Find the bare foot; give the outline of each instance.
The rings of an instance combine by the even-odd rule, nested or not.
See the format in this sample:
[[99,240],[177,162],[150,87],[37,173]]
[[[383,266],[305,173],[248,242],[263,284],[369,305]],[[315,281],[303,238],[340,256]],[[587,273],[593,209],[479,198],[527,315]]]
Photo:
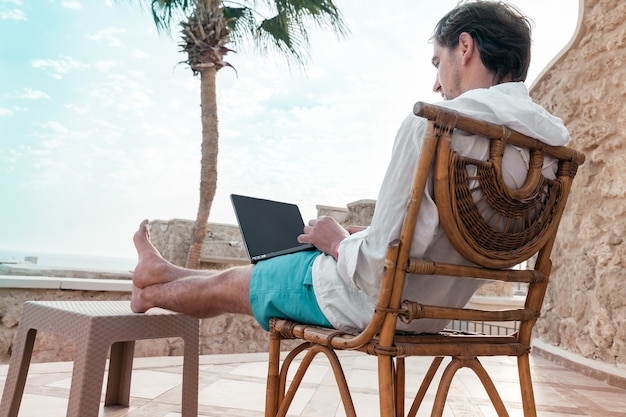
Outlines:
[[131,309],[136,313],[144,313],[152,307],[142,298],[142,291],[144,290],[138,288],[133,284],[132,288]]
[[[159,252],[149,239],[148,224],[148,220],[144,220],[140,225],[138,231],[134,234],[133,241],[138,254],[138,262],[133,273],[133,288],[142,289],[150,285],[168,282],[187,276],[192,275],[194,271],[181,268],[172,264],[163,258]],[[135,292],[133,289],[133,297]]]

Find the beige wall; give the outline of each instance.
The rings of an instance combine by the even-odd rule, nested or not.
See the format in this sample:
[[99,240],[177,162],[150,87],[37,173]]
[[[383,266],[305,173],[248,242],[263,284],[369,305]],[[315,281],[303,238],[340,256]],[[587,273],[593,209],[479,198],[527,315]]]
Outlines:
[[[113,281],[124,282],[131,280],[131,273],[119,273],[73,269],[50,268],[50,269],[32,267],[19,265],[0,265],[0,324],[0,364],[8,363],[24,302],[35,300],[131,300],[130,285],[113,285],[114,289],[106,283]],[[267,351],[269,343],[269,336],[256,322],[253,317],[231,314],[226,314],[214,318],[200,320],[200,354],[242,353]],[[73,341],[41,330],[36,336],[32,362],[66,361],[72,360],[74,353]],[[181,355],[183,347],[182,339],[177,338],[159,339],[138,341],[135,348],[135,357]],[[66,282],[67,286],[43,281],[56,279]],[[90,283],[67,283],[73,280],[94,281]],[[74,289],[59,290],[59,287]]]
[[[120,291],[68,290],[27,288],[0,288],[0,364],[8,363],[10,357],[24,301],[41,300],[130,300],[130,292]],[[267,352],[269,344],[269,335],[249,316],[230,314],[225,314],[218,317],[200,320],[200,354],[210,354]],[[37,334],[32,358],[32,362],[68,361],[74,358],[74,345],[72,340],[40,330]],[[183,343],[180,337],[137,341],[135,348],[135,357],[182,355]],[[295,344],[287,343],[286,348]]]
[[626,3],[621,0],[581,0],[581,17],[578,30],[569,47],[537,81],[530,92],[533,98],[553,113],[563,119],[573,137],[570,145],[586,154],[586,162],[579,170],[562,224],[553,256],[554,268],[544,307],[545,311],[536,328],[538,336],[545,341],[586,357],[611,364],[626,364],[626,223],[626,95]]

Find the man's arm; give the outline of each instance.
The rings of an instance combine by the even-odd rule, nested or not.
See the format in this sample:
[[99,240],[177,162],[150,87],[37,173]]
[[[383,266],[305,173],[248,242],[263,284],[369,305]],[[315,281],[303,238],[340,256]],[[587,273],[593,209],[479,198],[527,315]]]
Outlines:
[[367,229],[367,226],[350,225],[346,227],[347,232],[351,235],[355,233],[357,233],[366,229]]

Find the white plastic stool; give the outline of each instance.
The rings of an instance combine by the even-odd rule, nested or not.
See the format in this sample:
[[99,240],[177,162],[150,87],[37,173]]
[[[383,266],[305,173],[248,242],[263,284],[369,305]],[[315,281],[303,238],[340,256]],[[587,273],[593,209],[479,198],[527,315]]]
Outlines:
[[107,355],[110,348],[110,361],[104,406],[115,405],[129,406],[130,388],[135,340],[180,337],[184,342],[184,352],[181,413],[183,417],[196,417],[198,406],[199,320],[188,316],[161,309],[152,309],[144,314],[132,313],[129,301],[29,301],[24,304],[16,335],[0,407],[0,417],[17,417],[22,398],[37,330],[41,330],[73,339],[75,346],[75,353],[67,417],[94,417],[98,415]]

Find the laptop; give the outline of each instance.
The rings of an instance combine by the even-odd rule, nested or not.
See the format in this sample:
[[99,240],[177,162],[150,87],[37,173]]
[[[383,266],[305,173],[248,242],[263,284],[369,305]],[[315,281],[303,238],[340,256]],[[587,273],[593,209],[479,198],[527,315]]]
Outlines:
[[315,247],[310,244],[304,244],[297,241],[297,236],[303,233],[304,223],[299,208],[294,204],[275,201],[239,195],[231,193],[231,201],[236,215],[240,230],[249,259],[252,263],[278,256],[304,250],[311,250]]

